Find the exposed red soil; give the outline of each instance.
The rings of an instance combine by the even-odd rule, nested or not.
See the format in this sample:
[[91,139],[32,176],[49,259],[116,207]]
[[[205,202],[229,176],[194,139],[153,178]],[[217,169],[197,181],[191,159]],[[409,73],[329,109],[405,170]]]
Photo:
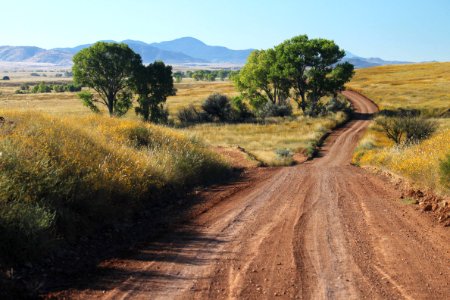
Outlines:
[[318,158],[297,166],[280,168],[254,169],[248,173],[247,180],[206,192],[204,204],[196,206],[187,222],[157,240],[144,245],[140,250],[126,258],[108,260],[100,264],[98,273],[75,288],[70,288],[47,295],[51,297],[82,299],[98,298],[111,299],[256,299],[365,299],[450,299],[450,229],[437,224],[417,210],[398,201],[403,193],[387,180],[350,164],[353,149],[370,121],[370,114],[377,111],[377,107],[366,98],[354,92],[343,92],[358,112],[354,120],[331,134]]
[[248,169],[255,168],[259,166],[259,162],[250,158],[247,154],[242,151],[237,147],[213,147],[212,150],[217,153],[227,162],[233,167],[239,169]]

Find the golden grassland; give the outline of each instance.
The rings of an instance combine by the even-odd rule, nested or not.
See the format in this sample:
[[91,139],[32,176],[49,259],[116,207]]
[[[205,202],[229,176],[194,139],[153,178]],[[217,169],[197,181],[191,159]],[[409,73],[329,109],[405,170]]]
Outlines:
[[[15,94],[15,91],[20,88],[21,81],[12,81],[10,82],[0,82],[0,108],[29,111],[40,111],[53,114],[78,115],[92,114],[88,108],[83,106],[76,93],[56,93],[30,94]],[[169,97],[167,101],[167,106],[171,115],[175,116],[179,109],[191,105],[200,106],[203,101],[212,93],[219,93],[227,95],[231,97],[238,94],[234,87],[233,83],[229,81],[207,82],[197,82],[190,79],[185,79],[180,83],[174,84],[178,95]],[[127,114],[127,118],[137,119],[132,109]],[[29,80],[35,80],[34,85],[41,81],[36,79],[26,78]],[[101,112],[106,113],[106,109],[100,106]],[[23,81],[34,83],[24,79]]]
[[131,217],[144,206],[153,204],[173,198],[175,194],[195,186],[213,182],[229,176],[229,167],[204,146],[187,138],[179,132],[139,121],[93,115],[60,117],[42,113],[0,110],[1,115],[7,120],[0,125],[0,228],[0,265],[7,260],[24,259],[37,254],[57,237],[74,238],[108,224]]
[[[279,119],[271,124],[232,124],[228,125],[220,124],[205,124],[181,129],[184,133],[205,142],[209,145],[230,147],[241,146],[265,163],[271,165],[290,164],[292,159],[280,159],[275,152],[279,149],[287,149],[293,152],[303,151],[312,147],[312,143],[317,142],[322,135],[343,121],[345,117],[341,114],[325,118],[313,119],[309,118]],[[13,93],[19,88],[20,82],[0,85],[0,109],[12,109],[18,111],[37,111],[59,116],[63,115],[67,117],[74,116],[88,116],[92,114],[90,110],[83,106],[75,93],[20,94]],[[191,104],[198,106],[212,93],[221,93],[231,97],[239,95],[232,82],[228,81],[206,82],[197,82],[190,79],[184,79],[181,83],[175,84],[177,95],[168,98],[167,103],[171,119],[175,120],[178,110]],[[125,119],[137,120],[138,118],[132,109],[126,114]],[[100,106],[102,113],[106,115],[106,109]],[[295,116],[299,114],[294,104],[294,110]]]
[[373,99],[382,109],[395,109],[404,108],[421,110],[426,115],[433,115],[439,124],[437,132],[430,138],[418,144],[410,146],[395,146],[393,142],[388,140],[375,124],[371,125],[356,149],[353,160],[357,164],[374,166],[407,178],[412,182],[421,186],[433,188],[443,193],[449,193],[448,184],[441,181],[440,163],[450,152],[450,118],[436,118],[450,109],[450,63],[433,63],[431,64],[422,64],[380,67],[357,70],[355,79],[348,85]]
[[167,106],[169,110],[169,113],[175,116],[176,114],[181,108],[186,107],[192,104],[195,106],[199,107],[204,100],[211,94],[218,93],[226,95],[230,97],[236,96],[239,94],[236,90],[234,86],[233,82],[229,81],[207,82],[196,82],[189,79],[185,79],[180,83],[175,85],[177,92],[176,96],[169,97],[167,100]]
[[437,116],[444,114],[450,109],[450,63],[428,63],[424,64],[400,65],[376,67],[357,70],[354,77],[347,87],[359,91],[377,103],[381,109],[397,109],[401,108],[422,110],[425,114]]
[[205,141],[208,144],[216,146],[238,146],[243,148],[252,154],[259,160],[269,165],[283,165],[290,164],[293,160],[287,160],[276,153],[277,150],[289,150],[292,154],[309,150],[327,132],[346,120],[346,115],[342,113],[338,113],[329,117],[315,118],[298,117],[294,119],[287,119],[271,124],[203,124],[190,127],[184,130],[187,134]]
[[405,145],[397,146],[387,139],[384,134],[377,130],[376,126],[372,126],[371,128],[359,144],[354,154],[354,162],[361,165],[369,165],[388,170],[396,174],[406,177],[411,181],[430,188],[446,193],[446,185],[441,181],[440,164],[450,152],[450,120],[441,120],[438,132],[428,139],[420,143],[409,146]]

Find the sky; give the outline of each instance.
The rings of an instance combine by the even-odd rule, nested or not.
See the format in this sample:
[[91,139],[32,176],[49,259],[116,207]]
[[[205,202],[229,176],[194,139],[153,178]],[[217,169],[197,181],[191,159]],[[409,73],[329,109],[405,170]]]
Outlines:
[[268,0],[75,0],[13,0],[0,0],[1,13],[0,22],[0,45],[30,45],[44,48],[67,47],[90,43],[100,40],[117,40],[133,39],[150,43],[170,40],[181,37],[190,36],[197,38],[210,45],[220,45],[235,49],[245,49],[249,48],[266,49],[296,35],[306,34],[311,38],[321,37],[334,40],[341,48],[363,57],[378,57],[391,60],[418,61],[450,61],[450,0]]

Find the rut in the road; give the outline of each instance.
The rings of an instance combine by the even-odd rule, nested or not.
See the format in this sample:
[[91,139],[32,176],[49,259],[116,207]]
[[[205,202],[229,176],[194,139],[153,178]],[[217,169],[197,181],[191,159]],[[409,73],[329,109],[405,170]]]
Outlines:
[[356,118],[330,136],[319,158],[299,166],[264,171],[259,179],[219,202],[176,231],[145,247],[135,256],[102,264],[107,269],[87,289],[66,291],[62,295],[74,298],[87,298],[96,297],[114,299],[138,298],[153,299],[259,299],[288,298],[314,299],[409,298],[413,299],[450,298],[449,277],[450,243],[448,228],[433,227],[431,221],[398,201],[399,192],[387,182],[360,169],[350,165],[351,155],[358,140],[370,121],[370,114],[377,110],[376,106],[366,98],[354,92],[343,92],[357,110]]

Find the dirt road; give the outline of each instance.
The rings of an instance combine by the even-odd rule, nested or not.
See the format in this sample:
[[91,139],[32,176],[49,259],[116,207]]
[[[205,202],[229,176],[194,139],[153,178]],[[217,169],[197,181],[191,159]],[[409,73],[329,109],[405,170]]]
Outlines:
[[376,106],[364,97],[352,92],[345,92],[359,113],[357,118],[330,136],[319,158],[298,166],[261,171],[250,183],[235,186],[232,192],[178,230],[145,247],[133,257],[105,262],[100,266],[105,272],[86,289],[67,291],[63,295],[74,298],[135,299],[360,299],[450,299],[450,236],[448,228],[433,225],[432,221],[413,208],[399,201],[400,192],[391,184],[350,164],[352,151],[369,121],[369,114],[377,110]]

